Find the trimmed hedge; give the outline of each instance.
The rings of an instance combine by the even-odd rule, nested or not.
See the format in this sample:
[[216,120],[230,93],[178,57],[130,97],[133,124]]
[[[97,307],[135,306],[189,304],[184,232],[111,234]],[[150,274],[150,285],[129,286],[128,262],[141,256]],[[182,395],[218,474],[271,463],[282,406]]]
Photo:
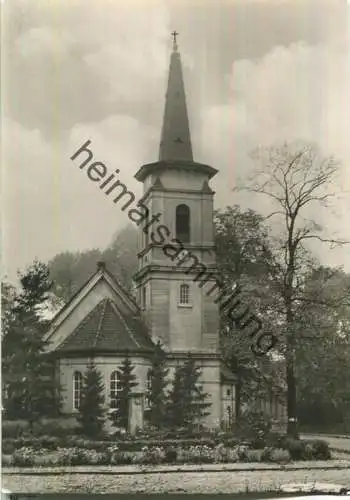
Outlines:
[[[76,435],[76,426],[73,426],[63,419],[46,419],[34,423],[32,430],[31,435],[36,436],[40,436],[45,435],[59,437],[64,437],[68,435]],[[2,438],[18,438],[30,433],[30,427],[28,422],[23,420],[2,420]]]

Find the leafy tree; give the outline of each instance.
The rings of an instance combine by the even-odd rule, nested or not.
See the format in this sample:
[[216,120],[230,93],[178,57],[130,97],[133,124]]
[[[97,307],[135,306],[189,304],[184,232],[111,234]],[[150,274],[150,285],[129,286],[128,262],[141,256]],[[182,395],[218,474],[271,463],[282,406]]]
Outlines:
[[55,365],[50,355],[45,352],[45,344],[42,338],[42,333],[33,327],[30,321],[12,327],[11,332],[18,331],[17,338],[20,338],[20,342],[17,346],[17,352],[11,357],[11,361],[6,363],[7,370],[6,374],[7,382],[7,388],[4,403],[7,418],[12,419],[22,418],[28,420],[31,428],[36,421],[42,417],[54,417],[58,416],[61,404],[60,393],[60,388],[55,378]]
[[[267,228],[264,224],[264,218],[252,210],[243,211],[238,205],[214,212],[215,240],[217,252],[217,263],[221,282],[225,284],[227,290],[240,290],[232,302],[241,301],[237,308],[237,315],[243,314],[247,307],[261,317],[263,325],[269,325],[269,332],[273,332],[277,337],[278,329],[275,320],[275,295],[271,282],[271,270],[273,263],[271,244]],[[242,404],[250,400],[258,385],[262,391],[264,376],[261,364],[251,349],[253,340],[246,332],[239,329],[229,318],[224,308],[221,312],[221,348],[225,362],[236,375],[237,379],[236,390],[236,421],[240,420]]]
[[14,286],[6,282],[2,282],[1,285],[1,327],[2,339],[5,336],[10,325],[14,318],[13,313],[14,302],[16,297],[16,290]]
[[200,367],[196,366],[193,357],[189,355],[186,361],[175,370],[173,385],[169,395],[169,399],[167,405],[167,424],[174,428],[184,427],[188,428],[200,422],[201,419],[209,414],[206,410],[212,405],[208,401],[209,394],[204,393],[203,388],[199,381],[201,373]]
[[44,333],[47,327],[47,322],[41,319],[40,312],[42,307],[47,300],[52,286],[47,266],[40,262],[36,261],[24,272],[19,274],[21,289],[13,294],[10,309],[7,315],[7,322],[2,341],[2,357],[3,365],[2,370],[3,382],[6,387],[4,401],[4,406],[7,418],[11,419],[22,418],[27,419],[31,425],[39,418],[44,416],[49,417],[55,416],[59,413],[61,404],[59,385],[56,381],[55,372],[55,362],[46,351],[46,344],[43,338]]
[[132,291],[132,277],[136,270],[138,264],[137,260],[138,246],[138,231],[133,224],[129,224],[114,235],[112,242],[103,252],[102,258],[106,263],[108,269],[128,291]]
[[49,323],[41,319],[41,312],[46,303],[50,298],[50,292],[53,286],[53,282],[50,276],[50,272],[47,265],[39,261],[35,260],[25,271],[18,273],[20,285],[20,291],[16,294],[12,309],[17,318],[20,319],[23,314],[29,317],[43,332],[47,327]]
[[128,430],[129,426],[129,416],[131,395],[134,387],[137,386],[136,376],[133,372],[135,367],[132,364],[129,356],[126,356],[121,366],[118,371],[119,383],[119,389],[116,399],[112,393],[111,396],[111,406],[112,410],[110,418],[115,426]]
[[132,290],[132,276],[137,268],[137,230],[133,225],[129,225],[115,235],[111,243],[105,250],[95,249],[89,250],[82,252],[64,252],[56,255],[48,264],[54,283],[54,291],[57,296],[67,302],[89,278],[95,271],[97,262],[103,260],[106,264],[107,268],[128,291]]
[[295,351],[295,366],[297,377],[298,414],[302,423],[325,427],[340,424],[345,427],[350,421],[350,276],[346,274],[340,269],[334,269],[321,266],[311,271],[305,278],[304,295],[298,305],[298,315],[296,322],[297,334],[301,341],[297,343]]
[[84,373],[79,411],[77,418],[78,423],[83,434],[90,437],[96,437],[102,435],[105,421],[105,411],[103,407],[104,401],[103,390],[104,392],[104,387],[102,374],[98,371],[93,361],[91,360],[88,365],[85,373]]
[[323,207],[328,206],[331,199],[336,194],[330,189],[336,179],[338,166],[333,158],[324,158],[313,144],[294,143],[265,149],[258,149],[254,154],[255,159],[261,163],[262,167],[256,170],[246,184],[237,188],[266,197],[273,206],[268,217],[278,219],[278,234],[274,242],[274,265],[272,270],[277,290],[280,298],[279,311],[283,341],[286,371],[288,427],[288,434],[294,436],[298,435],[297,424],[297,399],[295,369],[295,353],[297,338],[296,323],[298,304],[303,296],[303,276],[314,264],[306,245],[310,240],[335,244],[345,243],[322,234],[323,227],[310,218],[310,210],[319,213]]
[[149,384],[147,391],[148,408],[145,413],[145,418],[147,422],[158,429],[164,425],[166,408],[166,397],[165,390],[168,383],[167,378],[169,371],[166,367],[166,356],[159,342],[158,342],[156,346],[152,362],[152,366],[148,372],[148,380]]
[[95,272],[97,261],[101,260],[101,251],[98,249],[94,249],[82,252],[64,252],[57,255],[48,263],[52,277],[54,281],[54,288],[55,294],[66,302],[68,302],[71,298],[83,285],[90,276]]

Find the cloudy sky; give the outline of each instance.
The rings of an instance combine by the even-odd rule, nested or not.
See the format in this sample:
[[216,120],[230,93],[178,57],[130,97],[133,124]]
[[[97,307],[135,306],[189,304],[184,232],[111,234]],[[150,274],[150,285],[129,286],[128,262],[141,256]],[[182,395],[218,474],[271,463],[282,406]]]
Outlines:
[[[171,43],[170,33],[174,28],[180,33],[178,41],[182,57],[195,159],[210,164],[219,170],[215,183],[217,207],[238,202],[259,209],[259,201],[237,197],[232,191],[237,179],[250,171],[248,153],[253,147],[275,141],[300,139],[316,141],[327,155],[332,154],[342,161],[341,180],[343,195],[334,211],[322,215],[322,222],[328,229],[350,240],[350,226],[348,222],[350,207],[350,152],[349,127],[350,109],[349,6],[345,0],[84,0],[6,0],[2,2],[3,20],[3,273],[13,280],[17,268],[22,268],[36,257],[45,260],[64,250],[80,250],[108,245],[114,233],[127,222],[126,218],[68,158],[89,138],[96,157],[110,168],[121,170],[119,176],[137,194],[142,191],[133,176],[141,164],[157,160],[158,148]],[[350,272],[350,247],[331,252],[317,248],[318,255],[325,263],[343,265]]]

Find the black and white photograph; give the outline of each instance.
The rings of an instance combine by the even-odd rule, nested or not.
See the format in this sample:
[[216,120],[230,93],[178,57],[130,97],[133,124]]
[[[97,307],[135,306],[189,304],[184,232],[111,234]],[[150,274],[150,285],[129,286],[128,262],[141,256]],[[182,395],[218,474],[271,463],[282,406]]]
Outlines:
[[86,500],[91,497],[203,497],[212,500],[219,495],[237,499],[337,499],[350,494],[350,6],[347,0],[1,0],[1,216],[1,500]]

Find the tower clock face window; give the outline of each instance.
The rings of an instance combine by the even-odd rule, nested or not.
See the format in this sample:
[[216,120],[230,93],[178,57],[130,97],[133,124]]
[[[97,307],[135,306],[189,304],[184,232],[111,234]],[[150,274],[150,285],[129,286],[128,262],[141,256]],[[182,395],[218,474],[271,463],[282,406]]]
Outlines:
[[177,206],[176,211],[176,237],[182,242],[187,244],[190,240],[190,210],[188,206],[183,204]]
[[181,284],[183,285],[180,285],[179,302],[182,305],[186,305],[190,303],[190,289],[189,285],[185,284]]

